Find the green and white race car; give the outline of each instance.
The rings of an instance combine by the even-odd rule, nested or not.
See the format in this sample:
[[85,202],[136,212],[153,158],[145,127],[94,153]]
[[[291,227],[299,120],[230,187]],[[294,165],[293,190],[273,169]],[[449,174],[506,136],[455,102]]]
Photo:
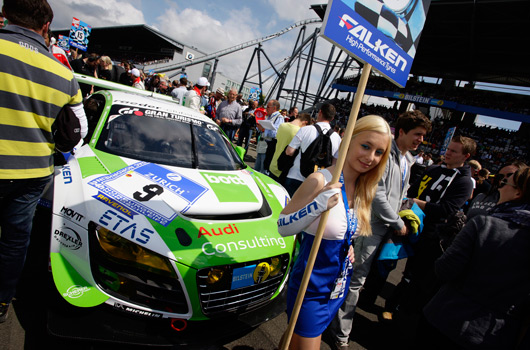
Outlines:
[[[281,237],[277,230],[277,217],[289,199],[287,192],[273,180],[253,170],[242,161],[241,149],[233,146],[215,123],[201,114],[173,102],[126,92],[105,90],[93,94],[84,102],[90,128],[86,143],[74,151],[65,165],[57,167],[49,204],[52,210],[50,263],[54,282],[69,311],[54,311],[47,326],[52,334],[82,338],[92,335],[98,339],[139,343],[177,343],[182,339],[202,341],[215,337],[210,331],[206,336],[203,329],[208,322],[223,330],[223,326],[241,327],[241,322],[254,326],[282,312],[283,307],[272,307],[284,288],[295,248],[295,239]],[[79,312],[79,317],[72,316],[71,310]]]

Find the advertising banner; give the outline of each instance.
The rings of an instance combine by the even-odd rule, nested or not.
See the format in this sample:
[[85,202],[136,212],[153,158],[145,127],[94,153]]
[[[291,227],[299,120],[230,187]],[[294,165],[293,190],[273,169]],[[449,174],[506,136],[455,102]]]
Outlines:
[[456,129],[456,127],[452,127],[450,128],[449,128],[444,140],[444,142],[440,150],[440,155],[444,155],[451,140],[452,139]]
[[327,7],[321,35],[335,45],[365,64],[368,63],[391,81],[401,87],[405,87],[412,64],[431,0],[330,0]]
[[88,42],[88,38],[90,34],[91,30],[91,26],[85,23],[74,17],[72,21],[72,25],[69,36],[69,45],[83,51],[87,51]]

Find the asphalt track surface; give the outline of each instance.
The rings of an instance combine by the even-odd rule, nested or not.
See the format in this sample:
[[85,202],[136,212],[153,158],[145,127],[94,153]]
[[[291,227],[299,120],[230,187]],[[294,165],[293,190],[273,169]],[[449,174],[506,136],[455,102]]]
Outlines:
[[[46,312],[47,294],[53,286],[40,278],[35,277],[45,272],[42,266],[37,267],[33,260],[29,258],[27,268],[18,290],[17,296],[12,304],[7,321],[0,325],[0,350],[27,350],[51,348],[55,350],[65,349],[72,350],[92,349],[115,350],[128,349],[126,350],[146,349],[146,346],[140,346],[94,343],[85,341],[64,340],[49,336],[46,327]],[[384,300],[399,281],[404,264],[401,260],[397,267],[390,275],[385,286],[377,299],[376,304],[369,307],[358,307],[350,340],[350,349],[355,350],[397,348],[401,348],[410,341],[411,332],[398,325],[382,322],[379,318]],[[256,328],[247,331],[236,339],[230,339],[226,344],[193,346],[173,346],[172,349],[239,350],[270,350],[277,349],[282,335],[287,327],[287,317],[285,313],[281,314]],[[256,154],[253,143],[245,159],[247,164],[252,167],[254,163]],[[330,340],[324,335],[320,350],[332,349],[329,344]],[[208,330],[204,329],[204,338],[208,339]],[[40,249],[34,245],[31,249]],[[30,249],[29,256],[33,253]]]

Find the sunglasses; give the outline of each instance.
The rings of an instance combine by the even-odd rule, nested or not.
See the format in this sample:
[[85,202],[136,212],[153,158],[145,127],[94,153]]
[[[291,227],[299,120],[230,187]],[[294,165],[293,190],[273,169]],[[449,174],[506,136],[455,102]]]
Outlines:
[[502,182],[502,180],[507,178],[513,175],[515,173],[500,174],[500,173],[495,175],[495,179],[499,181],[500,182]]
[[509,176],[505,177],[507,178],[504,178],[500,181],[499,188],[501,188],[505,186],[506,185],[510,186],[514,188],[516,188],[518,187],[513,184],[508,183],[508,178]]

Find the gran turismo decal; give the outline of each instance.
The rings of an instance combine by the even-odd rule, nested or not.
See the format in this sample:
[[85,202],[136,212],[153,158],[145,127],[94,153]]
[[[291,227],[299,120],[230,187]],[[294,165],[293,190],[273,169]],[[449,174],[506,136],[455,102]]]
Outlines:
[[186,113],[176,114],[171,111],[166,110],[157,106],[140,103],[132,103],[129,101],[122,101],[118,100],[114,102],[114,106],[126,103],[128,106],[119,109],[117,114],[109,117],[109,121],[110,121],[122,115],[128,115],[143,116],[157,118],[168,119],[177,121],[189,124],[194,124],[203,127],[206,123],[205,122],[195,118],[190,115],[186,115]]

